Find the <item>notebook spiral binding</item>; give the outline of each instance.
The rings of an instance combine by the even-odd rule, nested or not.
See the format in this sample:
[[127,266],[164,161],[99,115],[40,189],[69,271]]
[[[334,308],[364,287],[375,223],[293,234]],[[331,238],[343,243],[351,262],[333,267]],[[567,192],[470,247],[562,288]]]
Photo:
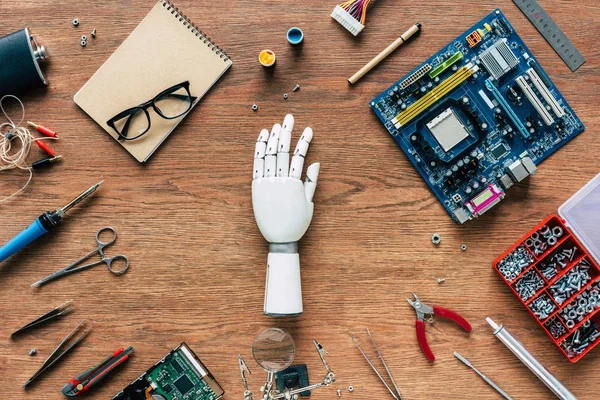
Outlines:
[[201,40],[224,61],[228,61],[230,57],[203,32],[172,3],[168,0],[162,0],[163,7],[182,22],[191,32]]

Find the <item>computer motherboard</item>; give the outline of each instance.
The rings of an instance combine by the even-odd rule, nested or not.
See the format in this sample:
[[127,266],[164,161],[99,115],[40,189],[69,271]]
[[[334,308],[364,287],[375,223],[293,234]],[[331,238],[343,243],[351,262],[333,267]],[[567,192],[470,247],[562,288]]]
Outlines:
[[223,396],[223,390],[200,360],[184,342],[179,345],[162,359],[114,397],[113,400],[217,400]]
[[500,10],[496,10],[446,46],[370,102],[371,107],[454,220],[462,224],[485,213],[504,198],[506,190],[535,172],[538,164],[585,129],[583,125]]

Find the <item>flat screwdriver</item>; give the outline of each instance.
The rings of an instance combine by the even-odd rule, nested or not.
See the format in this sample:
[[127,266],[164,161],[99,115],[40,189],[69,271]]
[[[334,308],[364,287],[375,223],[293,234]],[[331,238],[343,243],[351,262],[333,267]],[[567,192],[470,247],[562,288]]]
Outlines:
[[494,389],[506,399],[508,400],[512,400],[512,398],[498,386],[490,379],[482,373],[476,368],[466,359],[457,352],[454,352],[454,356],[462,362],[468,367],[470,368],[476,373],[489,385]]
[[32,224],[0,248],[0,263],[6,259],[31,243],[37,239],[55,228],[70,209],[82,201],[94,192],[105,181],[101,181],[85,191],[75,198],[65,206],[52,211],[47,211],[36,219]]

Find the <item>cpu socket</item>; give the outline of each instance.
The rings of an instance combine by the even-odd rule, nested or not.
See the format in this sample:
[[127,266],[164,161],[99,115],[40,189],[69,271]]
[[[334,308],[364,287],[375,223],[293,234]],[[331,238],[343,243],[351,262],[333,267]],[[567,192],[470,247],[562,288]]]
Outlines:
[[445,152],[449,152],[462,141],[470,136],[468,131],[452,108],[448,108],[441,113],[429,122],[426,125],[434,137]]

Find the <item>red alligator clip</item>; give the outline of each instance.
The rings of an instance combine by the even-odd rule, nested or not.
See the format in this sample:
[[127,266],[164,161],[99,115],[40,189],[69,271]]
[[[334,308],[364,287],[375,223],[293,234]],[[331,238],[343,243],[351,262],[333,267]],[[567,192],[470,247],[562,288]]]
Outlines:
[[433,323],[433,316],[440,316],[451,320],[458,324],[467,332],[471,332],[472,329],[470,324],[462,316],[455,312],[444,308],[435,306],[431,307],[421,302],[416,294],[412,292],[415,300],[413,301],[407,297],[409,304],[415,309],[417,317],[416,326],[417,340],[423,352],[429,361],[432,362],[436,359],[427,342],[425,331],[425,316],[429,315],[428,322]]

